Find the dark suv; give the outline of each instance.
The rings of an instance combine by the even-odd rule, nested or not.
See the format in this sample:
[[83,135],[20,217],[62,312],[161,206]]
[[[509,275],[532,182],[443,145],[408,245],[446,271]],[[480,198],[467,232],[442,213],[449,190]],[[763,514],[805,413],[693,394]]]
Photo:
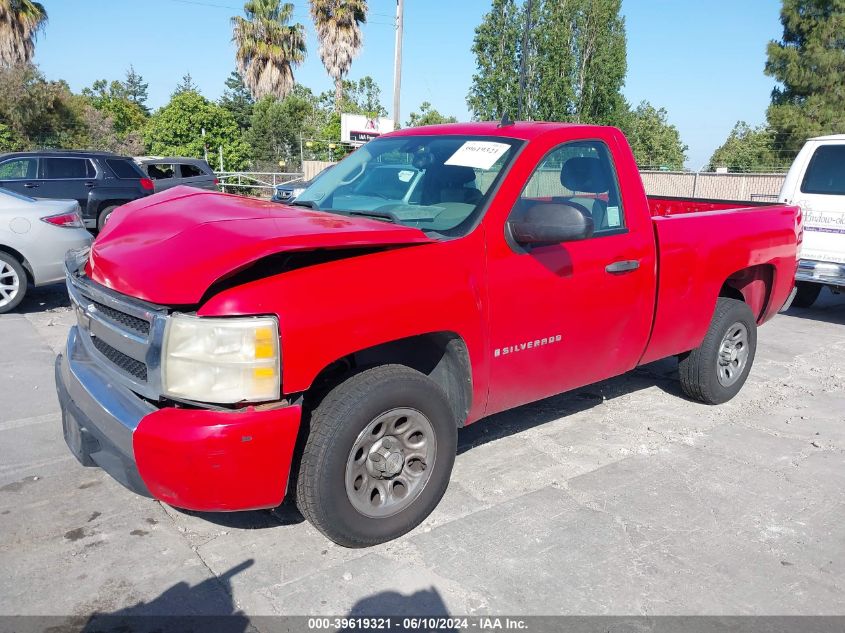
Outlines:
[[43,150],[39,151],[0,154],[0,186],[35,198],[60,199],[74,199],[79,202],[86,228],[100,230],[110,214],[117,206],[153,193],[153,183],[130,158],[105,152],[67,151]]

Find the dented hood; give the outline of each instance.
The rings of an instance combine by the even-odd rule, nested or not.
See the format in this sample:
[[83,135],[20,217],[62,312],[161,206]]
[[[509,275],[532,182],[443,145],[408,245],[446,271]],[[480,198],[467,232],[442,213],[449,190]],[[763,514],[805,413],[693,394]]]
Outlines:
[[265,257],[285,252],[325,249],[349,249],[431,242],[430,238],[417,229],[361,217],[349,217],[302,208],[294,208],[259,200],[183,187],[175,187],[162,193],[126,204],[115,211],[93,245],[86,270],[89,277],[115,291],[153,303],[168,305],[189,305],[198,303],[208,288],[217,281]]

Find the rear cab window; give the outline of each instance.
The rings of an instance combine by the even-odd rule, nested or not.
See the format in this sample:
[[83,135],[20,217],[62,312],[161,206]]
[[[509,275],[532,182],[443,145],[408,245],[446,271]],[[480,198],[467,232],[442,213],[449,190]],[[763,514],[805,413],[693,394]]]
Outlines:
[[544,157],[526,184],[515,209],[525,209],[529,205],[546,203],[571,205],[594,220],[594,237],[625,232],[625,220],[617,177],[608,147],[601,141],[588,140],[568,142],[557,147]]
[[139,167],[135,163],[128,159],[107,159],[106,163],[118,179],[138,179],[146,177]]
[[828,195],[845,195],[845,145],[823,145],[816,149],[808,164],[801,186],[801,193]]

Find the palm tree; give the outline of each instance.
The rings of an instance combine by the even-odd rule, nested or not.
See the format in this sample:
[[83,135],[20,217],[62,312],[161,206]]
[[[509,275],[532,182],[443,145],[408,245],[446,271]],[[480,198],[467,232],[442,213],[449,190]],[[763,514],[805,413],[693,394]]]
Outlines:
[[335,83],[335,111],[340,112],[343,95],[343,78],[347,75],[353,59],[359,52],[363,42],[360,25],[365,23],[368,9],[366,0],[310,0],[310,11],[318,36],[320,57],[325,67]]
[[27,63],[32,59],[34,52],[34,40],[40,30],[45,27],[47,20],[47,12],[41,3],[31,0],[0,0],[0,66],[10,66],[21,63]]
[[246,0],[244,7],[246,18],[238,16],[232,18],[233,30],[233,40],[237,46],[236,58],[238,70],[245,84],[255,99],[268,95],[283,99],[294,86],[293,68],[297,66],[304,60],[306,50],[304,28],[301,24],[289,24],[294,8],[291,3],[283,3],[279,0]]

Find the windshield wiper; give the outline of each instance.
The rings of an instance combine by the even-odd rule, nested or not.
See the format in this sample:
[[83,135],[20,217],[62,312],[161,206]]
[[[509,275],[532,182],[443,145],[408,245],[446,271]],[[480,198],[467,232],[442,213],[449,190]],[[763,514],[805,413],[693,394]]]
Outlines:
[[319,209],[315,202],[311,201],[303,201],[295,200],[292,202],[288,203],[288,206],[300,206],[308,208],[315,209],[319,210]]
[[348,210],[344,212],[350,215],[354,215],[374,218],[388,221],[392,223],[398,223],[398,218],[393,213],[385,211],[365,210]]

